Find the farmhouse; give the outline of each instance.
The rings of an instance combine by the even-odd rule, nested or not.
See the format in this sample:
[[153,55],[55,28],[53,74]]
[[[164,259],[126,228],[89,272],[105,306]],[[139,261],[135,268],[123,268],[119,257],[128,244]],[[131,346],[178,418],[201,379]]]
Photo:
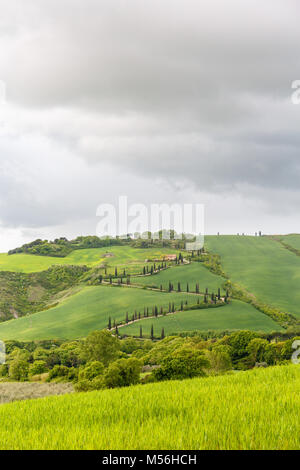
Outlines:
[[175,254],[171,254],[164,256],[164,259],[168,261],[175,261],[177,257],[177,255]]

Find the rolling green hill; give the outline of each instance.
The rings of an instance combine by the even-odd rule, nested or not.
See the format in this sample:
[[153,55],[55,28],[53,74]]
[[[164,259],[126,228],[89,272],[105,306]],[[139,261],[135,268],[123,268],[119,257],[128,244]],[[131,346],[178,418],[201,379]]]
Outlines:
[[146,318],[123,327],[119,330],[121,334],[139,336],[141,326],[144,335],[150,337],[151,325],[154,327],[154,336],[159,337],[163,327],[166,335],[183,332],[217,330],[221,331],[230,330],[246,329],[265,332],[281,331],[282,329],[279,325],[270,318],[257,310],[251,305],[234,299],[230,304],[216,308],[193,310],[180,312],[156,318]]
[[291,235],[280,236],[279,239],[283,242],[292,247],[296,249],[296,250],[300,250],[300,235],[298,234],[289,234]]
[[205,244],[211,251],[220,255],[223,269],[232,281],[238,284],[254,295],[261,301],[278,308],[285,312],[291,313],[300,318],[300,258],[285,248],[279,243],[267,237],[231,236],[207,236],[205,239]]
[[169,281],[174,284],[174,289],[177,290],[179,281],[181,284],[181,290],[185,291],[188,283],[190,291],[195,291],[195,285],[197,281],[199,284],[200,292],[204,292],[207,287],[210,293],[213,292],[217,292],[218,288],[221,288],[224,283],[225,279],[212,273],[199,262],[194,262],[189,265],[179,265],[163,271],[156,275],[141,277],[133,277],[130,282],[142,285],[158,287],[163,286],[163,289],[168,289]]
[[273,367],[217,377],[203,378],[135,386],[124,389],[108,390],[32,400],[2,405],[0,409],[0,449],[6,449],[153,449],[157,450],[194,449],[276,450],[299,449],[300,443],[299,425],[300,385],[299,365],[289,366]]
[[162,305],[166,310],[170,302],[174,302],[175,306],[179,308],[181,300],[187,300],[190,305],[196,304],[198,296],[190,294],[164,293],[129,287],[98,286],[96,287],[83,287],[81,291],[65,299],[61,304],[56,307],[21,318],[0,323],[0,339],[5,340],[11,339],[26,340],[49,339],[53,338],[70,339],[86,336],[90,331],[106,328],[109,316],[118,321],[124,320],[127,310],[131,316],[135,310],[143,315],[144,307],[153,308],[156,304],[159,309]]
[[[17,254],[9,255],[5,253],[0,254],[0,271],[9,271],[29,273],[46,270],[53,265],[82,265],[93,266],[105,263],[113,267],[117,266],[124,267],[131,267],[133,271],[140,272],[142,267],[145,263],[145,259],[152,259],[161,258],[163,255],[176,253],[176,250],[165,248],[160,249],[154,248],[145,249],[135,248],[128,246],[114,246],[110,247],[83,249],[74,251],[64,258],[41,256],[26,254]],[[112,257],[104,257],[108,254],[112,254]]]

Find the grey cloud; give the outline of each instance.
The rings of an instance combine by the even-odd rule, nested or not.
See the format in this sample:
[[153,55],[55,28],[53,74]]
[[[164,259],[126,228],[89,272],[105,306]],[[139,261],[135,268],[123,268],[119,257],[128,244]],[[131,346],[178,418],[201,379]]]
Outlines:
[[[36,227],[67,224],[90,217],[101,198],[108,199],[122,190],[137,198],[147,200],[157,178],[169,189],[169,197],[175,199],[188,190],[190,197],[211,201],[220,206],[222,197],[229,200],[233,213],[238,213],[239,207],[233,203],[237,198],[255,205],[260,214],[283,215],[283,204],[274,204],[274,187],[279,200],[288,200],[291,207],[296,208],[299,200],[299,166],[298,162],[300,107],[291,104],[291,82],[299,77],[296,60],[300,33],[298,22],[300,7],[296,0],[239,1],[154,0],[150,2],[113,0],[43,0],[39,1],[0,0],[0,78],[6,81],[9,104],[4,120],[7,126],[13,128],[14,137],[2,139],[0,146],[0,220],[9,226]],[[166,197],[166,191],[160,191],[160,197]]]

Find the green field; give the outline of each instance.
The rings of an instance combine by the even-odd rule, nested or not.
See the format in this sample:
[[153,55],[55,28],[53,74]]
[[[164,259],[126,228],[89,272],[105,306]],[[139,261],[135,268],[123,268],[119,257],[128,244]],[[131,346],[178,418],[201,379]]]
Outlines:
[[197,262],[194,262],[188,265],[176,266],[164,270],[158,274],[150,275],[143,277],[138,277],[132,278],[132,283],[149,286],[161,287],[159,286],[162,285],[164,289],[168,289],[169,281],[174,284],[174,288],[176,291],[180,281],[182,290],[185,290],[188,282],[190,291],[195,290],[195,283],[199,283],[200,292],[204,292],[207,287],[210,293],[213,292],[217,292],[218,288],[222,288],[225,279],[212,273],[201,263]]
[[130,316],[136,310],[142,314],[145,306],[151,308],[155,306],[167,308],[170,302],[174,302],[176,307],[180,306],[181,300],[188,300],[190,305],[196,304],[198,296],[190,294],[164,293],[135,288],[104,286],[85,287],[79,292],[66,299],[56,307],[21,318],[0,323],[0,339],[5,340],[11,339],[26,340],[48,339],[55,338],[70,339],[83,337],[92,331],[107,327],[109,316],[118,321],[124,320],[127,310]]
[[285,243],[298,250],[300,250],[300,235],[298,234],[289,234],[291,235],[280,236],[279,238]]
[[276,450],[299,449],[300,445],[299,420],[300,396],[300,382],[299,365],[259,369],[226,376],[168,382],[130,387],[126,389],[107,390],[5,404],[0,407],[0,449],[7,449],[153,449],[158,450],[191,449],[221,449],[252,450],[272,449]]
[[[163,255],[176,253],[176,250],[167,249],[142,249],[124,246],[111,246],[113,247],[93,248],[89,249],[75,250],[67,256],[63,258],[40,256],[25,254],[19,254],[9,255],[5,253],[0,254],[0,271],[11,271],[28,273],[41,271],[46,269],[55,264],[81,265],[94,266],[105,262],[110,266],[131,267],[135,268],[135,272],[140,272],[141,268],[145,263],[146,259],[159,258]],[[112,253],[114,256],[107,258],[104,256],[108,253]]]
[[205,243],[209,250],[220,255],[223,269],[232,281],[239,284],[257,297],[257,299],[294,315],[300,318],[300,258],[285,248],[277,242],[265,237],[233,236],[206,236]]
[[235,300],[228,305],[216,308],[193,310],[180,312],[156,318],[143,319],[119,329],[121,334],[139,336],[141,325],[143,330],[143,335],[150,336],[151,324],[154,328],[154,335],[159,338],[163,327],[165,331],[165,334],[169,335],[175,333],[192,331],[225,330],[250,329],[250,330],[266,332],[280,331],[283,329],[270,318],[257,310],[249,304]]

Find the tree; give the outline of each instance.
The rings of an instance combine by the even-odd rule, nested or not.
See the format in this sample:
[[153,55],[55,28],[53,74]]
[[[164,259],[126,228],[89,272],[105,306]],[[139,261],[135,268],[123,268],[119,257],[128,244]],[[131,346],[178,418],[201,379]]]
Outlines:
[[178,284],[178,292],[181,292],[181,285],[179,281]]
[[178,379],[191,378],[197,376],[205,376],[206,374],[204,370],[209,367],[209,362],[201,350],[184,347],[182,347],[172,352],[163,358],[161,363],[161,367],[157,369],[153,372],[154,376],[157,380],[163,380]]
[[81,380],[85,379],[87,380],[91,380],[98,376],[103,375],[104,371],[104,366],[102,362],[98,361],[94,361],[89,363],[83,368],[79,371],[79,375],[78,379]]
[[117,337],[113,336],[111,333],[106,330],[96,331],[89,334],[85,341],[83,345],[83,354],[87,361],[100,361],[106,366],[116,358],[118,354],[120,347],[120,343]]
[[108,330],[111,330],[112,325],[111,322],[111,317],[109,317],[108,324]]
[[254,366],[256,362],[261,362],[265,361],[265,352],[269,344],[267,340],[260,338],[253,338],[249,343],[246,349],[248,353],[253,366]]
[[189,284],[187,283],[186,293],[187,292],[189,292]]
[[142,328],[142,326],[140,326],[140,335],[139,335],[141,339],[143,337]]
[[122,387],[137,384],[139,380],[141,369],[141,365],[140,361],[135,358],[131,358],[129,359],[120,359],[110,364],[105,374],[105,385],[109,388]]
[[44,373],[47,369],[46,362],[41,360],[37,360],[39,361],[34,361],[29,367],[29,375],[31,375],[31,376]]
[[164,327],[163,329],[162,327],[161,335],[161,339],[164,339],[165,337]]
[[151,327],[151,335],[150,333],[151,340],[154,340],[154,329],[152,324]]
[[29,367],[29,363],[25,360],[16,358],[10,363],[9,368],[9,377],[17,381],[26,381],[28,378]]

